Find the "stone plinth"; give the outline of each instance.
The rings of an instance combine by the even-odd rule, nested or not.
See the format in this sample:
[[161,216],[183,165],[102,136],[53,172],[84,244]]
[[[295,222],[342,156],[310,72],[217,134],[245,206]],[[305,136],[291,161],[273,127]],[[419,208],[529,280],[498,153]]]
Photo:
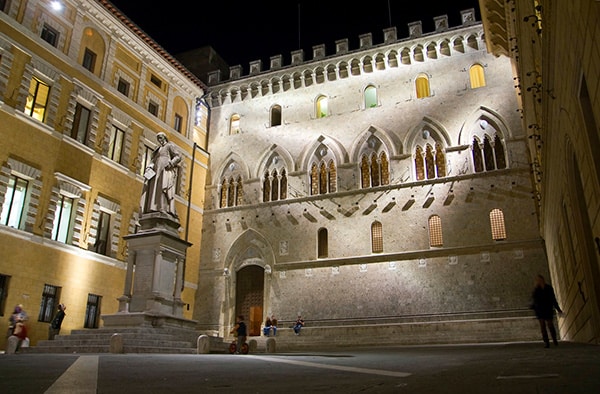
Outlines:
[[119,299],[119,312],[115,314],[102,316],[105,327],[169,327],[189,329],[193,329],[196,322],[183,318],[183,307],[185,303],[181,299],[181,294],[183,287],[186,251],[191,244],[179,237],[178,231],[180,223],[169,215],[158,213],[144,214],[140,220],[141,229],[137,233],[126,236],[129,248],[129,257],[125,282],[124,294]]

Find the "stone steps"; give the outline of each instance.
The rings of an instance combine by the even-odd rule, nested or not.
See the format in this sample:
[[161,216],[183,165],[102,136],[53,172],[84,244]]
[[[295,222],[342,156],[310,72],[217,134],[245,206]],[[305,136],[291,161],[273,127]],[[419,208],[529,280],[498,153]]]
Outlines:
[[197,333],[179,330],[144,328],[131,328],[117,329],[102,328],[96,329],[73,330],[70,335],[57,335],[54,340],[40,340],[35,346],[24,348],[22,352],[41,353],[111,353],[111,340],[114,334],[118,333],[122,340],[124,353],[157,353],[180,354],[195,354]]
[[[416,345],[533,341],[540,340],[539,325],[532,316],[522,316],[470,319],[458,319],[412,322],[401,322],[384,324],[336,325],[314,326],[315,322],[308,320],[297,337],[291,328],[279,326],[275,338],[276,352],[323,350],[345,347]],[[119,333],[122,340],[124,353],[154,353],[193,354],[197,353],[197,342],[200,332],[171,330],[150,328],[101,329],[73,330],[70,335],[58,335],[54,341],[41,340],[35,346],[22,349],[23,352],[48,353],[107,353],[111,351],[110,345],[113,334]],[[210,337],[210,353],[228,353],[228,348],[233,338]],[[265,353],[268,336],[248,337],[252,352]]]
[[[300,335],[296,336],[291,328],[278,328],[276,339],[276,348],[278,352],[317,349],[328,349],[341,347],[415,345],[478,343],[512,342],[540,340],[539,326],[533,317],[521,317],[467,320],[434,321],[388,324],[384,325],[336,326],[311,327],[309,322],[302,329]],[[257,352],[265,352],[267,336],[249,338],[255,340],[257,345]]]

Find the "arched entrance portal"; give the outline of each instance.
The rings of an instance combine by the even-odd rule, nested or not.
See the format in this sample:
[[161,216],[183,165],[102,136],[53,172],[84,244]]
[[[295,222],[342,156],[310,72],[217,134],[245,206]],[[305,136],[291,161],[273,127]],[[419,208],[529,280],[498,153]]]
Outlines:
[[260,336],[261,323],[262,323],[264,295],[264,270],[261,266],[255,265],[250,265],[240,269],[236,274],[236,309],[236,315],[243,315],[248,327],[248,332],[249,336]]

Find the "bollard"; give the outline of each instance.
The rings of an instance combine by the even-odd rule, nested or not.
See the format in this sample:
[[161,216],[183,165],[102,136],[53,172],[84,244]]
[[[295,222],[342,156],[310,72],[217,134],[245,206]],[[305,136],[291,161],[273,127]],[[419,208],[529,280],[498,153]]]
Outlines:
[[210,338],[206,335],[200,335],[197,340],[197,354],[206,354],[210,353]]
[[124,353],[123,337],[120,333],[115,333],[111,336],[110,341],[110,353],[115,353],[119,354]]
[[249,352],[255,352],[257,348],[257,341],[254,339],[248,340]]
[[267,339],[266,344],[266,353],[276,353],[276,339],[271,337]]

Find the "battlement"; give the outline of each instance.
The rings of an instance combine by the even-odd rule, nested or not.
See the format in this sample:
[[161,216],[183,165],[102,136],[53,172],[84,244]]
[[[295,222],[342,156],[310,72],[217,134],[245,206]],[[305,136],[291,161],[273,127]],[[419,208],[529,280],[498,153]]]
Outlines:
[[[288,65],[283,64],[283,55],[280,54],[269,57],[269,69],[263,69],[263,64],[262,60],[254,60],[249,63],[249,73],[245,75],[242,65],[236,65],[229,67],[229,80],[225,77],[219,69],[208,73],[208,85],[214,85],[224,82],[235,80],[247,76],[252,76],[266,72],[278,70],[288,66],[296,66],[314,61],[322,60],[328,57],[342,55],[352,52],[354,50],[366,50],[380,44],[373,44],[372,33],[366,33],[359,36],[359,47],[355,49],[350,48],[348,38],[341,39],[335,41],[335,53],[330,55],[326,54],[326,48],[325,44],[316,45],[312,47],[312,59],[305,59],[305,55],[304,50],[300,49],[291,52],[291,63]],[[423,31],[422,26],[422,21],[416,21],[408,23],[408,37],[398,39],[396,27],[387,28],[383,30],[383,43],[380,45],[385,45],[417,38],[426,35]],[[440,33],[451,29],[447,15],[433,17],[435,29],[432,33]],[[462,24],[458,27],[468,26],[477,23],[474,8],[460,11]]]

